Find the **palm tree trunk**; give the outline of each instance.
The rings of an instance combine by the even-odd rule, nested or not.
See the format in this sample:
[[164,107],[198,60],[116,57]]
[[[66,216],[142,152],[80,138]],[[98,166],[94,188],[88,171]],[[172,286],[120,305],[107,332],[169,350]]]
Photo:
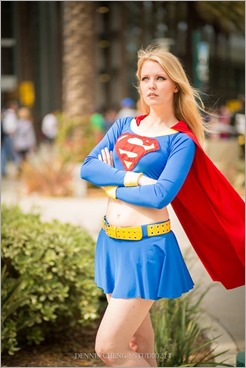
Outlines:
[[63,11],[63,35],[64,39],[63,62],[63,111],[66,117],[75,118],[86,116],[91,113],[94,109],[95,83],[95,59],[94,50],[95,46],[94,25],[94,3],[85,1],[65,1]]

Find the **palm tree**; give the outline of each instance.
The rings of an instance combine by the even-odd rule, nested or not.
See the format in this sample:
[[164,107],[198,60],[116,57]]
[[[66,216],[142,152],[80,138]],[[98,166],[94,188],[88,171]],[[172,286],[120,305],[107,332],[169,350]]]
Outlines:
[[214,2],[208,1],[199,1],[195,3],[197,11],[201,18],[215,25],[221,31],[228,34],[232,31],[237,32],[244,34],[245,24],[244,15],[245,17],[245,3],[242,1],[218,1]]
[[95,13],[94,8],[94,3],[87,1],[65,1],[63,5],[63,38],[64,42],[63,59],[63,109],[65,116],[72,118],[76,118],[85,116],[91,113],[94,109],[95,79],[95,66],[94,62],[95,58],[94,53],[95,44],[94,35],[94,17]]

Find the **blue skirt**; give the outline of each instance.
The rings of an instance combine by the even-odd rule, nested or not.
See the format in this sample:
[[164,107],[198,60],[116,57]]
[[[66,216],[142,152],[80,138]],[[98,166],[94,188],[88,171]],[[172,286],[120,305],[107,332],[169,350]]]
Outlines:
[[194,284],[184,261],[175,236],[172,231],[162,235],[150,237],[145,237],[138,241],[113,239],[108,236],[102,228],[97,241],[95,259],[95,280],[98,287],[103,289],[104,293],[111,294],[115,298],[140,298],[144,299],[157,300],[161,298],[176,298],[187,292],[193,288]]

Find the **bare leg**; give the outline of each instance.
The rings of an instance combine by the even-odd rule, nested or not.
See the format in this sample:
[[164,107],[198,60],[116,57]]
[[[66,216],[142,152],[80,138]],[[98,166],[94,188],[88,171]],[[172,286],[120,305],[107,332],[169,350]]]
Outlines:
[[[155,357],[154,346],[154,333],[152,324],[149,312],[136,332],[134,334],[130,340],[129,345],[130,348],[134,351],[141,354],[148,363],[153,367],[157,367],[157,362]],[[109,304],[109,302],[111,297],[111,294],[106,294],[107,299]]]
[[138,329],[134,334],[130,342],[129,346],[135,351],[139,353],[148,361],[149,365],[153,367],[157,367],[157,362],[155,357],[154,346],[154,333],[149,313],[148,313],[146,317]]
[[111,298],[98,330],[96,341],[96,352],[107,365],[114,366],[150,366],[147,360],[139,354],[134,352],[129,346],[129,342],[134,334],[138,329],[146,317],[153,303],[153,300],[146,300],[138,298],[134,299],[121,299]]

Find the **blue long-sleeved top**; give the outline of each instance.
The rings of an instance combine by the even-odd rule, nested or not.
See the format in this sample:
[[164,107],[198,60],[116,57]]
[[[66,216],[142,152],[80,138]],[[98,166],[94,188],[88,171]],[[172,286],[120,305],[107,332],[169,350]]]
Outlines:
[[[116,198],[132,204],[147,207],[158,208],[162,208],[166,206],[172,201],[179,191],[182,186],[191,167],[195,152],[195,145],[191,138],[185,134],[170,129],[163,135],[156,137],[144,137],[137,134],[131,129],[131,123],[133,118],[124,118],[117,120],[101,141],[86,158],[81,169],[81,178],[85,179],[98,186],[117,186],[116,194]],[[124,179],[126,171],[141,172],[147,176],[157,180],[155,184],[131,187],[124,187]],[[109,151],[113,151],[114,167],[108,165],[98,159],[101,149],[107,147]]]

